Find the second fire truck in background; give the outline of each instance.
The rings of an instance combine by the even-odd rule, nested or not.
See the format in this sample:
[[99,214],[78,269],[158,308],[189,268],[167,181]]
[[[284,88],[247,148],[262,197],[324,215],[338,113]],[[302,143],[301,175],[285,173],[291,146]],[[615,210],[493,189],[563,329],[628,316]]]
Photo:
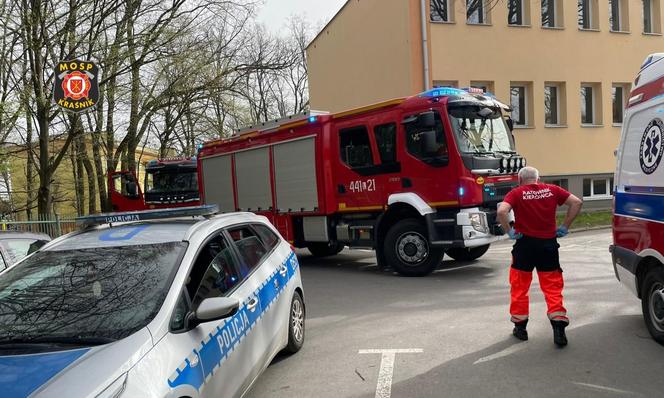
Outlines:
[[145,167],[145,177],[142,191],[135,173],[128,171],[118,171],[109,173],[109,190],[111,194],[112,209],[117,212],[176,207],[195,206],[200,204],[200,196],[198,183],[197,162],[195,158],[181,158],[150,160]]

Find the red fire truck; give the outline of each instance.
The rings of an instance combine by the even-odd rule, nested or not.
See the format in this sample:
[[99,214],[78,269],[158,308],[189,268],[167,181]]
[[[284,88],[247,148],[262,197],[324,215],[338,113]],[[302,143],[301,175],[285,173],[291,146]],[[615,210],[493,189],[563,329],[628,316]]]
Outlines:
[[200,204],[200,195],[198,185],[197,160],[193,158],[178,158],[154,160],[150,160],[145,167],[144,191],[142,191],[135,173],[128,171],[118,171],[109,173],[109,189],[111,193],[111,200],[113,211],[131,211],[161,208],[167,208],[189,206],[195,206]]
[[516,153],[510,123],[502,114],[510,109],[489,94],[471,89],[438,88],[413,97],[397,99],[336,114],[305,114],[246,128],[231,138],[205,143],[198,156],[202,196],[205,203],[218,205],[222,211],[251,211],[267,216],[285,237],[296,247],[306,247],[316,256],[335,255],[345,246],[376,249],[379,267],[390,267],[403,275],[415,276],[426,275],[436,268],[445,253],[456,260],[472,260],[484,255],[491,243],[501,239],[504,234],[496,221],[497,204],[517,183],[516,172],[525,165],[525,159]]

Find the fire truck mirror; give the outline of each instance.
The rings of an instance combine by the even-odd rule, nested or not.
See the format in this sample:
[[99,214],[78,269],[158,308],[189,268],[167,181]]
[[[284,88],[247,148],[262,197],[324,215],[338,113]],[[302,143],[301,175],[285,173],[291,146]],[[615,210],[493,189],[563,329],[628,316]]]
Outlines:
[[[423,128],[433,128],[436,126],[435,113],[432,111],[427,111],[429,112],[424,112],[419,114],[417,120],[418,126],[422,127]],[[435,140],[435,132],[434,134],[434,142]]]
[[420,138],[423,152],[427,154],[437,154],[440,145],[438,143],[436,139],[436,130],[429,130],[428,131],[424,131],[420,133]]
[[505,121],[510,131],[513,131],[514,127],[514,123],[512,118],[508,116],[505,119]]
[[139,198],[138,189],[136,182],[132,181],[128,181],[126,184],[126,190],[127,194],[126,196],[131,199],[134,199]]

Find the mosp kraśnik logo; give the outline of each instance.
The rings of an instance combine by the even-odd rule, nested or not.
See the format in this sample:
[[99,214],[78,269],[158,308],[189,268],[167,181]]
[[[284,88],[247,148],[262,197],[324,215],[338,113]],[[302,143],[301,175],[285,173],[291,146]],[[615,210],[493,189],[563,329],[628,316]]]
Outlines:
[[645,130],[640,146],[640,165],[643,172],[649,175],[655,172],[659,165],[664,153],[664,122],[659,119],[653,119],[648,125]]
[[77,113],[81,113],[93,108],[96,106],[99,96],[98,68],[94,62],[85,60],[60,61],[55,68],[55,75],[53,91],[53,97],[56,104],[64,110]]

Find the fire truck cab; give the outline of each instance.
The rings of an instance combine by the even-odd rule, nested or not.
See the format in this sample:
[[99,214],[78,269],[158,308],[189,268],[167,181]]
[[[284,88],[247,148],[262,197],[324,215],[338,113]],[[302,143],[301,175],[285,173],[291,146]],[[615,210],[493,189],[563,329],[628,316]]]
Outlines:
[[470,89],[438,88],[412,97],[393,100],[337,114],[310,113],[248,127],[231,138],[206,143],[198,154],[203,200],[208,204],[218,204],[223,211],[251,211],[267,216],[285,237],[296,247],[307,247],[315,256],[335,255],[345,246],[375,249],[379,266],[392,268],[403,275],[414,276],[426,275],[437,267],[445,253],[456,260],[472,260],[481,257],[493,242],[502,239],[504,234],[496,220],[497,205],[517,183],[516,172],[525,165],[525,159],[516,153],[510,127],[502,112],[510,109],[489,94]]
[[156,159],[148,161],[145,167],[144,192],[140,187],[136,173],[129,171],[117,171],[109,173],[109,190],[111,194],[112,209],[116,212],[191,206],[200,205],[200,196],[198,184],[197,162],[195,157],[189,158]]

